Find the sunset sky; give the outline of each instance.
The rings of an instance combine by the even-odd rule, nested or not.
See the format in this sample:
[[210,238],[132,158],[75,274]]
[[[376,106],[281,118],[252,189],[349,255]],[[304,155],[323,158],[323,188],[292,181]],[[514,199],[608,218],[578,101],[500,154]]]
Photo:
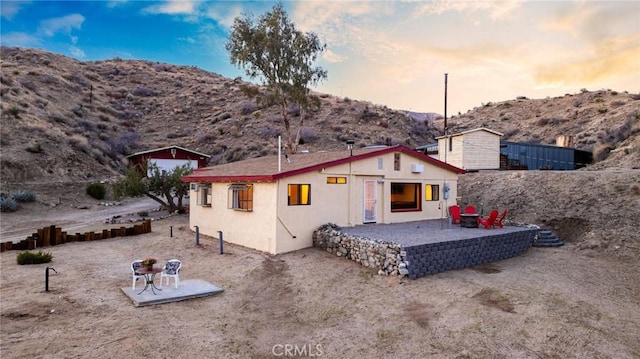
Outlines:
[[[444,113],[444,74],[448,72],[447,110],[449,115],[465,112],[484,103],[514,99],[518,96],[541,98],[579,92],[584,88],[591,90],[610,89],[618,91],[640,92],[640,1],[513,1],[287,1],[283,3],[298,30],[315,32],[328,47],[317,64],[328,70],[328,79],[313,90],[403,110]],[[38,48],[86,61],[116,58],[154,61],[194,66],[232,78],[239,76],[248,81],[243,71],[230,65],[224,46],[235,17],[250,13],[258,16],[271,9],[274,1],[11,1],[1,0],[1,45]]]

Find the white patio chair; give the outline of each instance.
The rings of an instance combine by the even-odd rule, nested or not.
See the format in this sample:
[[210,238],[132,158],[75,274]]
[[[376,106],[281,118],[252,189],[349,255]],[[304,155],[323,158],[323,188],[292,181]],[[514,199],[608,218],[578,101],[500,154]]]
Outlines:
[[165,278],[168,286],[169,284],[169,279],[174,277],[175,288],[178,288],[179,282],[179,272],[182,265],[180,260],[176,259],[171,259],[164,265],[163,270],[160,274],[160,288],[164,283]]
[[131,263],[131,268],[133,277],[132,280],[132,289],[135,290],[136,283],[137,279],[141,278],[144,282],[146,277],[142,274],[138,274],[136,270],[144,266],[142,264],[142,259],[137,259]]

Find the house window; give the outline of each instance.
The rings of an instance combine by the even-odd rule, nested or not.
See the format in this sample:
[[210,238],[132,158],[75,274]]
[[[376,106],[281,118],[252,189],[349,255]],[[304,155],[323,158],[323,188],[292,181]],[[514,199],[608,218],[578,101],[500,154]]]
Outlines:
[[425,200],[428,201],[438,201],[439,199],[439,185],[434,185],[429,184],[425,185]]
[[399,153],[395,153],[394,156],[394,170],[396,171],[400,171],[400,155]]
[[347,181],[346,177],[327,177],[327,183],[330,184],[346,184],[347,182]]
[[210,207],[212,202],[211,196],[212,196],[211,184],[197,184],[197,204],[204,207]]
[[288,184],[288,205],[292,206],[293,205],[310,205],[310,184]]
[[253,207],[253,185],[230,185],[229,189],[228,208],[241,211],[252,211]]
[[377,164],[378,170],[383,170],[383,158],[378,158],[377,160]]
[[420,211],[421,209],[421,184],[417,183],[391,183],[391,212]]

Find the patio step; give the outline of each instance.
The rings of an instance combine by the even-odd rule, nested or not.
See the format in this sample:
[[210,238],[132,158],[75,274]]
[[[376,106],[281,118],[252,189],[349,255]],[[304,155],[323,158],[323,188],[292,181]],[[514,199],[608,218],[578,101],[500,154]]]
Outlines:
[[564,242],[557,237],[551,230],[545,229],[540,229],[532,245],[535,247],[558,247],[564,245]]

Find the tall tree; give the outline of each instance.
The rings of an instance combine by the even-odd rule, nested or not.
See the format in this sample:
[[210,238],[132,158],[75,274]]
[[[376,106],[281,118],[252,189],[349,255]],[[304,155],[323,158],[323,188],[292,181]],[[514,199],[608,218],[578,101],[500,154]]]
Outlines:
[[137,197],[145,195],[162,205],[162,207],[171,212],[177,211],[184,212],[183,197],[189,193],[189,183],[182,182],[180,178],[191,173],[193,169],[187,164],[175,168],[169,172],[162,170],[155,164],[149,164],[149,173],[147,177],[142,176],[135,168],[130,168],[127,172],[124,178],[114,184],[113,189],[115,198],[118,198],[126,196]]
[[[225,46],[230,55],[231,63],[237,67],[244,68],[245,72],[251,79],[260,78],[269,92],[270,99],[279,104],[286,133],[286,144],[290,153],[296,153],[300,134],[300,127],[294,143],[292,137],[288,106],[293,102],[305,110],[314,102],[309,100],[309,85],[315,86],[319,81],[327,78],[327,71],[319,67],[312,67],[315,60],[326,48],[326,44],[321,44],[317,35],[311,32],[303,33],[297,30],[292,22],[288,18],[282,4],[278,3],[268,12],[263,15],[256,21],[252,15],[244,15],[235,19],[228,41]],[[301,115],[301,126],[304,117]]]

